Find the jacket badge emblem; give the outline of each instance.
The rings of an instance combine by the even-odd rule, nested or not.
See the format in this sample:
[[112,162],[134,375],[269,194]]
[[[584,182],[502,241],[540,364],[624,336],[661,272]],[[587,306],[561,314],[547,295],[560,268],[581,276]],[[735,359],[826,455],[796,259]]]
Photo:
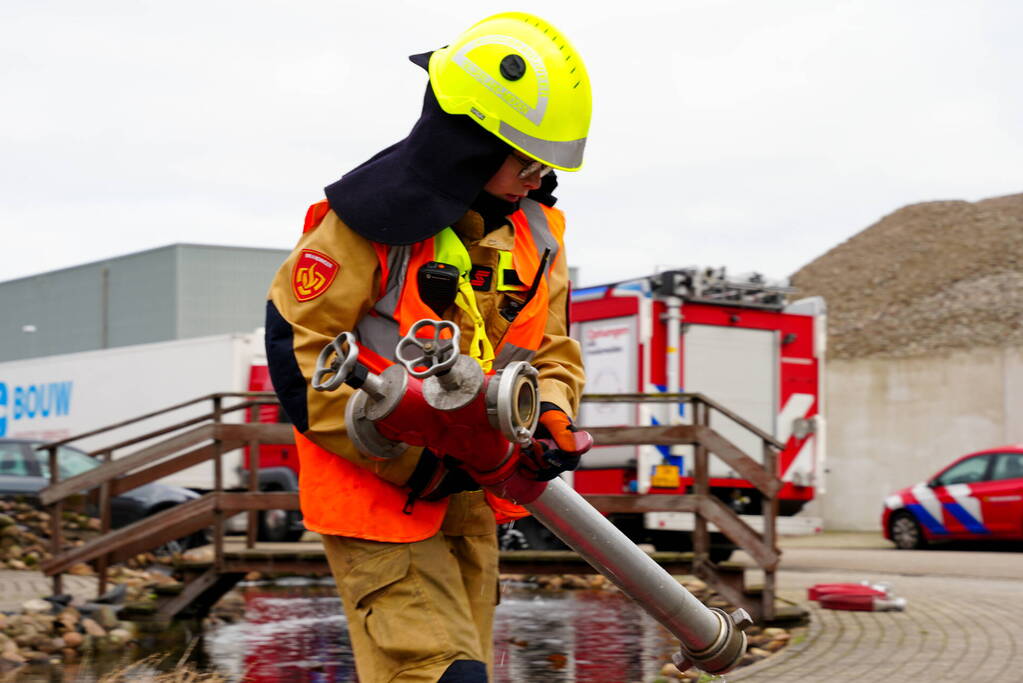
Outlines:
[[300,254],[293,269],[292,278],[293,291],[297,300],[303,302],[316,298],[328,288],[335,278],[340,269],[340,265],[330,257],[320,252],[309,249],[303,249]]
[[483,291],[489,291],[493,280],[493,268],[485,266],[473,265],[469,274],[469,280],[473,289]]

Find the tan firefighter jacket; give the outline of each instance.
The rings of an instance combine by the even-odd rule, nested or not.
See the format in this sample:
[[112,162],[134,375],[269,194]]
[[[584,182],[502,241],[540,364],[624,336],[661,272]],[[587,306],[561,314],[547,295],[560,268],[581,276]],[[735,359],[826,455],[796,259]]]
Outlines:
[[[344,407],[353,390],[346,386],[332,392],[316,392],[310,384],[318,353],[342,331],[353,331],[381,296],[380,248],[348,228],[333,211],[328,211],[316,227],[305,233],[275,276],[268,296],[268,334],[273,324],[290,326],[291,345],[268,342],[268,362],[279,367],[273,383],[296,427],[313,442],[399,486],[404,485],[414,469],[422,449],[412,447],[395,460],[383,462],[370,459],[359,453],[345,434]],[[584,382],[580,346],[568,336],[567,324],[569,287],[566,255],[557,255],[548,275],[549,309],[544,338],[531,363],[538,369],[541,401],[553,402],[571,416],[576,414]],[[471,210],[452,227],[466,246],[473,264],[498,272],[500,252],[510,252],[514,245],[513,227],[509,224],[483,235],[483,218]],[[474,294],[492,344],[496,347],[509,323],[499,313],[508,294],[496,291],[496,276],[486,289],[476,289]],[[444,317],[457,323],[461,330],[461,350],[464,354],[473,336],[473,324],[460,308],[450,307]],[[280,369],[284,365],[294,381],[280,381]],[[304,271],[299,259],[320,258]]]

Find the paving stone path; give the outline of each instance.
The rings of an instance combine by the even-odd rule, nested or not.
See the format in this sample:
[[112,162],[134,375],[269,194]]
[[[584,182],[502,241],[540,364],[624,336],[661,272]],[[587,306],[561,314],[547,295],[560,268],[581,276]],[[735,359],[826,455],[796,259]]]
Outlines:
[[804,640],[793,644],[773,657],[724,677],[729,681],[794,683],[809,682],[884,681],[888,683],[918,683],[924,681],[1023,682],[1023,580],[934,576],[914,576],[856,572],[781,572],[779,595],[806,604],[806,588],[816,583],[858,581],[865,578],[891,583],[894,593],[908,600],[906,612],[857,612],[826,610],[809,603],[813,617]]
[[[20,612],[22,604],[29,599],[45,597],[52,595],[52,578],[44,576],[41,572],[30,571],[0,570],[0,612]],[[96,577],[86,576],[63,575],[64,591],[83,601],[87,601],[96,598],[97,581]]]

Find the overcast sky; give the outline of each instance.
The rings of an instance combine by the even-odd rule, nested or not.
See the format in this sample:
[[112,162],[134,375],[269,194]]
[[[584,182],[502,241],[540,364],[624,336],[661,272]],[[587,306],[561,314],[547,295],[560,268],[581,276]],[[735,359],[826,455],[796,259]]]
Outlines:
[[671,2],[494,2],[199,1],[3,0],[0,14],[0,281],[176,242],[292,248],[307,206],[322,197],[322,187],[381,148],[405,136],[418,114],[426,75],[405,56],[444,45],[475,21],[500,10],[519,9],[542,15],[565,33],[587,62],[594,95],[593,121],[583,171],[561,174],[560,207],[567,211],[569,256],[585,285],[647,274],[659,267],[698,264],[784,277],[898,207],[923,200],[980,198],[1023,191],[1023,4],[1017,0],[983,1],[686,0]]

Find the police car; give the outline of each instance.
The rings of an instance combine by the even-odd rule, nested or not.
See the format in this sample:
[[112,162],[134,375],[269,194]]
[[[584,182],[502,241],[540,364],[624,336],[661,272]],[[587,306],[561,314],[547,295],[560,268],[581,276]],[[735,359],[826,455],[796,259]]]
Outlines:
[[901,549],[917,549],[934,542],[957,540],[1023,540],[1023,443],[974,453],[959,458],[926,482],[901,490],[886,498],[882,519],[883,535]]

